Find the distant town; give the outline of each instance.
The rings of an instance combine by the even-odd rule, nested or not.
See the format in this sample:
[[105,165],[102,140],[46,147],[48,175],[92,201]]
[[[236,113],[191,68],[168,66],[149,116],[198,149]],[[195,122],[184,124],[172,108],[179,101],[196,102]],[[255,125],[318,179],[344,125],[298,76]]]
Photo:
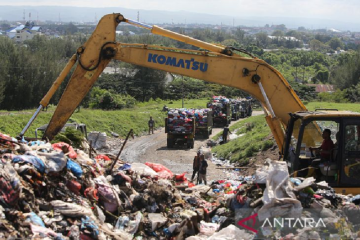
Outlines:
[[[296,29],[288,29],[285,24],[275,25],[267,24],[261,27],[256,27],[228,25],[222,24],[218,25],[206,24],[192,24],[166,23],[164,24],[155,24],[161,27],[175,31],[181,32],[186,34],[190,34],[196,29],[209,29],[213,31],[220,31],[224,33],[233,33],[236,29],[240,29],[244,32],[245,36],[255,39],[266,36],[269,41],[285,41],[291,44],[286,47],[298,50],[310,51],[310,46],[309,41],[312,39],[305,36],[309,35],[323,35],[330,39],[335,38],[340,39],[345,46],[353,45],[355,46],[360,44],[360,32],[342,31],[333,28],[325,29],[308,29],[304,27],[299,27]],[[47,36],[49,38],[61,38],[66,35],[78,33],[86,35],[92,33],[98,22],[97,18],[92,22],[62,22],[59,18],[59,21],[47,21],[31,20],[31,16],[21,21],[8,21],[4,20],[0,21],[0,36],[5,36],[17,43],[22,43],[26,40],[31,40],[37,35]],[[116,33],[119,35],[138,35],[149,34],[148,31],[125,24],[118,26]],[[327,55],[343,53],[346,49],[337,49],[337,50],[328,52]],[[263,51],[277,51],[276,47],[273,46]]]

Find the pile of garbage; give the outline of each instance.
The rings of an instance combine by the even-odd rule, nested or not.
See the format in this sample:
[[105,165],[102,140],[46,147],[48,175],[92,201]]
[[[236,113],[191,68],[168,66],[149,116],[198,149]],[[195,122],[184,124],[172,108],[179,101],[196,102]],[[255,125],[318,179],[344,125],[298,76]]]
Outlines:
[[221,117],[226,116],[227,112],[226,105],[230,103],[230,99],[227,98],[223,96],[213,96],[213,101],[209,103],[208,103],[207,107],[212,109],[214,117]]
[[168,113],[167,122],[168,130],[171,132],[175,131],[176,132],[189,132],[193,131],[194,123],[193,125],[194,117],[194,111],[193,111],[183,108],[179,109],[170,109]]
[[[235,179],[221,179],[214,181],[209,185],[195,185],[186,179],[185,174],[174,174],[163,165],[155,163],[125,163],[120,160],[113,165],[115,160],[112,156],[102,155],[92,156],[65,143],[51,143],[40,141],[20,141],[3,135],[0,139],[0,199],[1,239],[27,238],[32,239],[173,239],[199,240],[204,239],[241,239],[286,237],[286,239],[327,237],[352,238],[356,237],[360,222],[359,196],[347,196],[336,194],[325,182],[315,183],[313,178],[290,178],[284,162],[270,161],[256,172],[255,176]],[[279,221],[287,216],[302,217],[309,217],[317,213],[316,219],[322,218],[328,231],[314,231],[314,228],[297,228],[258,225],[266,219],[275,219]],[[256,225],[245,221],[256,217]],[[305,209],[314,211],[307,214]]]
[[207,126],[208,124],[208,112],[212,111],[211,109],[207,108],[203,109],[196,109],[192,111],[194,111],[194,115],[197,126]]

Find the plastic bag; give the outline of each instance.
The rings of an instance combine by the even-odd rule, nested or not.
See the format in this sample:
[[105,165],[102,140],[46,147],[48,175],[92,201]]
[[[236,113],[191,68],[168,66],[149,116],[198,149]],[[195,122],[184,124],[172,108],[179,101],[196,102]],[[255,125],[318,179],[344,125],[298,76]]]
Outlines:
[[286,162],[280,161],[273,161],[270,163],[269,172],[266,182],[266,188],[264,192],[262,200],[264,204],[258,212],[259,220],[263,221],[267,218],[278,216],[284,216],[299,217],[301,216],[302,206],[300,201],[296,197],[293,191],[289,177],[288,168]]
[[160,178],[169,179],[173,178],[173,174],[171,170],[170,170],[164,166],[160,164],[148,162],[145,163],[145,164],[150,167],[156,172],[157,172]]
[[208,223],[204,221],[200,221],[200,233],[205,234],[203,235],[209,236],[213,235],[218,228],[219,228],[219,224],[215,223]]
[[42,226],[40,227],[45,227],[45,225],[41,218],[33,212],[30,212],[25,221],[27,222],[31,222],[32,223],[35,225]]
[[46,153],[38,152],[38,156],[42,158],[46,162],[47,166],[47,172],[57,172],[61,171],[65,167],[67,163],[67,159],[63,152],[55,152],[57,151],[50,153]]
[[67,161],[67,169],[69,169],[76,177],[80,178],[82,176],[83,172],[81,166],[77,163],[68,158]]
[[158,175],[153,169],[146,165],[142,163],[132,163],[131,166],[131,170],[132,170],[137,173],[141,175],[139,176],[146,176],[144,177],[150,176],[148,177],[154,178],[158,177]]
[[254,234],[249,233],[242,229],[240,229],[234,225],[229,225],[228,227],[224,228],[218,232],[214,233],[211,237],[208,238],[208,240],[224,240],[243,239],[252,239],[255,237]]
[[150,222],[152,226],[152,231],[154,231],[159,227],[163,226],[166,223],[167,219],[168,218],[164,217],[161,213],[149,213],[148,216]]
[[175,180],[178,181],[186,181],[187,179],[185,176],[185,174],[188,172],[185,172],[181,174],[176,174],[175,176]]
[[60,142],[52,144],[52,146],[55,150],[59,151],[63,151],[62,148],[65,147],[68,149],[68,156],[73,159],[76,159],[77,158],[77,154],[74,150],[69,144],[63,142]]
[[43,161],[39,158],[37,156],[29,155],[18,155],[13,158],[12,161],[14,163],[24,162],[32,164],[40,173],[44,173],[45,171],[45,165]]
[[100,159],[106,161],[111,161],[111,160],[108,156],[100,154],[96,156],[95,159],[100,160]]
[[54,200],[49,203],[53,206],[54,211],[62,214],[66,216],[73,217],[89,216],[93,215],[91,208],[86,208],[73,203],[64,202],[60,200]]

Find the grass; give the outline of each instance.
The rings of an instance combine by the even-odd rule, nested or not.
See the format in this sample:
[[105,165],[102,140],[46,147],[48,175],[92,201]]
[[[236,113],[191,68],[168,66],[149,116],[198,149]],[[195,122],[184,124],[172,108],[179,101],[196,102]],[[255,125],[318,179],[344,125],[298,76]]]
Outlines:
[[[274,141],[266,139],[271,132],[264,118],[264,115],[261,115],[248,118],[235,124],[230,127],[230,131],[235,132],[238,128],[237,135],[246,134],[224,144],[216,146],[212,150],[219,157],[223,157],[229,159],[233,162],[239,162],[243,165],[247,164],[250,158],[255,155],[260,151],[264,151],[270,148],[274,145]],[[221,136],[222,132],[213,137],[214,140],[216,140]]]
[[354,103],[337,103],[319,102],[311,102],[305,105],[307,106],[308,110],[313,111],[316,109],[322,108],[331,109],[346,110],[356,112],[360,112],[360,104]]
[[[134,134],[140,135],[148,130],[147,123],[151,115],[155,122],[155,127],[162,127],[165,123],[164,118],[166,117],[166,113],[161,111],[164,105],[166,105],[170,108],[178,108],[182,106],[182,101],[152,101],[136,104],[135,108],[110,111],[87,109],[81,109],[80,112],[75,112],[70,119],[80,123],[85,123],[87,127],[87,131],[97,131],[109,133],[112,132],[118,133],[121,137],[125,137],[128,132],[131,128],[134,130]],[[18,135],[29,120],[35,111],[35,109],[18,112],[18,111],[5,112],[7,111],[1,111],[0,118],[0,132],[14,137]],[[42,111],[38,116],[29,129],[26,134],[27,137],[35,137],[35,129],[49,122],[55,109],[55,106],[50,106],[47,112]],[[184,101],[186,108],[205,108],[208,99],[192,99]]]

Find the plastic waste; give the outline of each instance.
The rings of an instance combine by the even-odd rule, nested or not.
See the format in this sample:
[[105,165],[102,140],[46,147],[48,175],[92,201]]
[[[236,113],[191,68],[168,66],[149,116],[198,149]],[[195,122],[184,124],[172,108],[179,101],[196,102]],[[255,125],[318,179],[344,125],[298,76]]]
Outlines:
[[218,223],[219,221],[219,217],[220,216],[216,215],[212,218],[212,223]]
[[26,219],[26,222],[30,222],[36,225],[43,227],[45,227],[45,225],[41,218],[33,212],[31,212]]
[[60,142],[52,144],[53,149],[57,150],[58,151],[63,151],[64,148],[66,148],[68,152],[67,154],[70,158],[75,159],[77,158],[77,154],[74,150],[72,146],[66,143],[62,142]]
[[12,160],[13,163],[19,163],[24,162],[32,164],[39,172],[44,173],[45,171],[45,165],[43,161],[39,158],[37,156],[29,155],[16,155]]
[[119,168],[119,170],[126,171],[131,169],[131,165],[127,163],[124,164],[124,165]]
[[167,236],[171,236],[172,234],[169,230],[168,228],[164,228],[163,231],[163,233]]
[[301,184],[301,180],[296,178],[290,178],[290,180],[293,184],[294,183],[295,186],[299,186]]
[[67,159],[64,153],[62,152],[57,152],[56,151],[49,153],[39,152],[37,153],[39,157],[41,157],[46,163],[47,167],[46,171],[49,173],[54,172],[58,172],[62,170],[63,170],[64,167],[66,167],[67,161]]
[[251,233],[253,232],[246,231],[237,227],[234,225],[230,225],[227,227],[222,229],[218,232],[215,233],[207,239],[210,240],[224,240],[243,239],[253,239],[255,238],[255,234]]
[[129,228],[128,226],[127,232],[131,234],[135,234],[137,232],[138,228],[143,216],[141,212],[139,210],[136,214],[135,219],[134,221],[130,221],[129,224]]
[[142,163],[132,163],[131,166],[131,170],[132,170],[137,173],[141,176],[149,177],[153,178],[158,177],[158,173],[156,173],[153,169],[146,165]]
[[87,230],[91,232],[91,237],[95,239],[97,239],[99,234],[99,229],[98,227],[93,220],[91,220],[89,216],[86,216],[81,218],[82,223],[81,224],[81,229],[82,231],[86,229]]
[[173,174],[171,170],[170,170],[164,166],[160,164],[148,162],[145,163],[145,164],[150,167],[156,172],[158,173],[160,178],[168,179],[172,179],[173,178]]
[[96,156],[95,159],[99,160],[110,161],[112,160],[107,156],[102,154],[100,154]]
[[163,226],[166,223],[167,219],[168,218],[164,217],[161,213],[149,213],[148,216],[150,222],[152,227],[152,231],[154,231],[159,227]]
[[185,177],[185,174],[188,172],[185,172],[181,174],[176,174],[175,176],[175,180],[178,181],[184,181],[188,179]]
[[68,158],[67,161],[67,169],[69,169],[76,177],[80,178],[82,176],[83,172],[81,166],[79,164]]
[[215,223],[208,223],[204,221],[200,221],[200,233],[205,234],[203,235],[209,236],[213,235],[218,228],[219,228],[219,224]]

